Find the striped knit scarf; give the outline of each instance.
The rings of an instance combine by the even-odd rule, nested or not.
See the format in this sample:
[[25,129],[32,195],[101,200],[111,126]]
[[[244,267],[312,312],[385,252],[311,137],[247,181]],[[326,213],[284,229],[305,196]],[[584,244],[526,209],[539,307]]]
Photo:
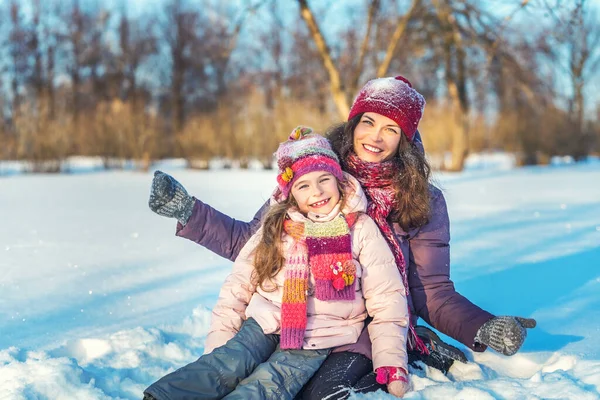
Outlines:
[[[387,219],[394,206],[394,200],[395,194],[393,186],[393,179],[398,170],[397,164],[392,160],[378,163],[374,162],[367,162],[360,159],[355,153],[351,153],[344,162],[345,169],[357,179],[365,191],[369,201],[367,213],[376,223],[387,242],[394,256],[404,284],[407,298],[410,294],[408,283],[407,265],[398,242]],[[414,328],[409,307],[409,326],[410,334],[408,340],[409,347],[422,353],[429,353],[423,342],[417,335]]]
[[351,243],[350,229],[357,218],[357,214],[351,214],[346,217],[341,213],[331,221],[323,222],[296,222],[288,219],[284,223],[284,231],[295,239],[295,243],[286,259],[284,267],[285,275],[281,313],[281,325],[280,348],[285,349],[302,349],[307,321],[307,298],[309,274],[311,272],[315,280],[315,297],[320,300],[355,300],[355,286],[356,268],[353,262]]

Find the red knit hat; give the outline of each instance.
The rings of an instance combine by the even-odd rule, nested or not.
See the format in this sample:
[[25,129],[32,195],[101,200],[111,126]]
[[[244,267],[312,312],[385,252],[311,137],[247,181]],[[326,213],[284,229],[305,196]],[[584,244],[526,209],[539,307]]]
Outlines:
[[412,140],[416,131],[424,110],[425,100],[423,96],[415,90],[407,79],[401,76],[391,77],[374,79],[367,82],[357,95],[351,108],[349,116],[349,120],[359,114],[367,112],[372,112],[383,115],[391,119],[397,123],[409,140]]

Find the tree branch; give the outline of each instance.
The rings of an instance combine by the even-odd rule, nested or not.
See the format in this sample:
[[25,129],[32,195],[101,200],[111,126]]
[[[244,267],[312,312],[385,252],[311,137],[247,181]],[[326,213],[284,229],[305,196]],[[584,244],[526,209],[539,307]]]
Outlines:
[[348,92],[353,95],[356,91],[358,86],[358,82],[364,66],[364,62],[366,55],[368,46],[371,36],[372,29],[374,17],[378,10],[380,4],[380,0],[372,0],[368,11],[368,15],[366,32],[362,42],[359,54],[358,59],[353,76],[350,81]]
[[307,0],[298,0],[300,7],[300,13],[308,27],[318,51],[322,62],[329,76],[330,84],[330,89],[336,106],[340,115],[343,119],[347,118],[350,108],[342,87],[339,71],[335,65],[331,57],[330,51],[320,30],[308,5]]
[[413,0],[411,7],[407,13],[400,18],[393,34],[388,45],[384,59],[380,65],[377,70],[377,77],[382,77],[387,75],[392,59],[395,53],[396,49],[406,30],[406,28],[410,19],[420,3],[420,0]]

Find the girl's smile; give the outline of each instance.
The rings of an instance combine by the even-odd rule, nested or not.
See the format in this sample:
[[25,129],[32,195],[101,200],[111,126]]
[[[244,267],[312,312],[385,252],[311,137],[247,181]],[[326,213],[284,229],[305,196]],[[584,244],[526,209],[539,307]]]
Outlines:
[[330,199],[329,198],[321,201],[319,201],[310,205],[310,207],[315,208],[319,208],[327,204],[329,204],[328,203]]
[[334,175],[325,171],[315,171],[305,174],[292,186],[291,193],[295,200],[301,213],[306,215],[310,212],[322,214],[327,214],[332,211],[339,201],[341,196],[338,186],[338,182]]

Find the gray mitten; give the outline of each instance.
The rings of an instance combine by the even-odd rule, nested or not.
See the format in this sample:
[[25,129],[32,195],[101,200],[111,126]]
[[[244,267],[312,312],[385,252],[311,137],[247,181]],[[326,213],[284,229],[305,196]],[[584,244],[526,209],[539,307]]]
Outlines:
[[534,328],[537,322],[533,319],[508,316],[499,316],[491,319],[481,326],[476,335],[475,342],[481,343],[490,347],[498,352],[508,356],[514,355],[521,347],[527,335],[526,328]]
[[187,223],[192,213],[195,201],[193,197],[188,195],[187,191],[179,182],[169,175],[157,170],[154,174],[148,203],[151,210],[160,215],[171,218],[176,218],[183,226]]

